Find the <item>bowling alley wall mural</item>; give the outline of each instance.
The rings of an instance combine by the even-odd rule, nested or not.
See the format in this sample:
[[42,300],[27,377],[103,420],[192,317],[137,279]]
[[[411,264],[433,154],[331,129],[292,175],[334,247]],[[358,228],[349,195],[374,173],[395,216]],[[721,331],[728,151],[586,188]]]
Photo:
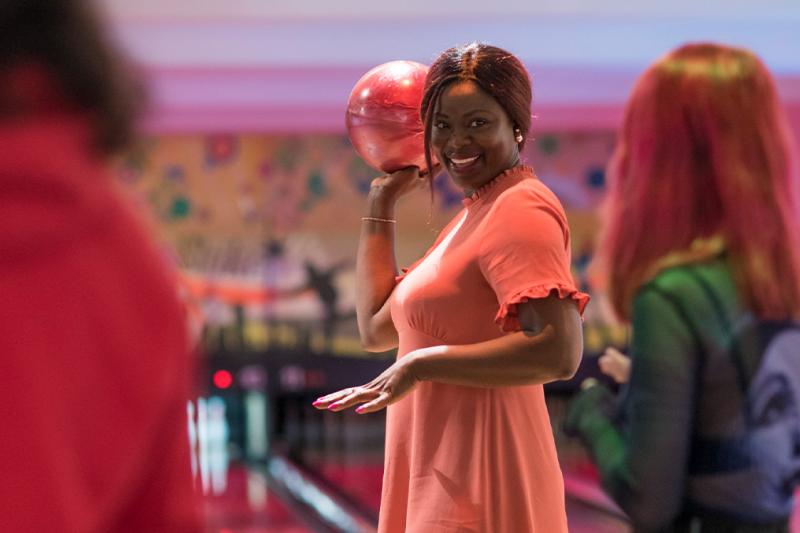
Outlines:
[[[162,241],[165,256],[180,268],[183,291],[205,323],[204,347],[211,351],[262,351],[277,347],[351,356],[364,356],[359,344],[354,311],[355,257],[362,213],[371,180],[380,174],[358,156],[346,135],[191,135],[154,136],[143,140],[116,163],[116,177],[126,186]],[[598,227],[600,206],[605,190],[604,168],[613,147],[614,132],[536,132],[527,146],[523,158],[535,167],[539,177],[558,195],[568,215],[573,239],[573,272],[580,286],[594,295],[587,312],[585,340],[588,354],[625,341],[624,329],[614,323],[603,294],[587,272]],[[441,228],[462,206],[463,195],[443,173],[434,182],[433,201],[428,191],[420,191],[400,201],[397,213],[397,253],[399,266],[407,265],[423,254]]]

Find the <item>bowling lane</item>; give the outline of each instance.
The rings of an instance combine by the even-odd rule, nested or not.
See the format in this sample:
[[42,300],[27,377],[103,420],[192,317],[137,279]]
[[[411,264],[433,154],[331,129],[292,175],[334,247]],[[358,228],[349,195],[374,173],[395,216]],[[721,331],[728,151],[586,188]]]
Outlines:
[[[319,481],[320,485],[330,489],[352,505],[363,518],[376,520],[379,509],[383,470],[384,415],[361,416],[350,412],[331,413],[307,408],[298,396],[298,405],[287,406],[291,418],[286,420],[288,436],[286,448],[291,459],[305,468]],[[564,467],[568,517],[571,533],[628,533],[630,529],[624,516],[600,489],[594,469],[579,444],[556,432],[561,462]],[[548,400],[554,404],[551,412],[556,428],[562,409],[562,399],[556,396]]]
[[203,511],[207,533],[314,533],[315,529],[310,525],[301,521],[297,514],[269,488],[264,475],[240,465],[233,465],[227,470],[225,488],[219,492],[213,492],[206,495],[203,500]]
[[[190,417],[197,422],[190,430],[196,455],[194,465],[196,481],[207,496],[207,520],[210,530],[249,531],[374,531],[377,524],[382,483],[385,413],[359,415],[349,410],[337,413],[314,409],[312,403],[320,394],[377,373],[386,362],[313,357],[307,358],[271,358],[260,374],[271,379],[247,380],[258,387],[230,387],[229,380],[213,379],[222,375],[216,367],[211,373],[212,389],[208,398],[200,398],[190,410]],[[567,500],[570,530],[579,533],[628,533],[626,521],[602,494],[588,459],[578,443],[558,432],[565,396],[549,395],[548,401],[562,465],[566,476]],[[231,459],[245,461],[250,467],[228,466]],[[244,370],[229,368],[238,381],[245,374]],[[334,523],[357,524],[356,528],[340,527]]]

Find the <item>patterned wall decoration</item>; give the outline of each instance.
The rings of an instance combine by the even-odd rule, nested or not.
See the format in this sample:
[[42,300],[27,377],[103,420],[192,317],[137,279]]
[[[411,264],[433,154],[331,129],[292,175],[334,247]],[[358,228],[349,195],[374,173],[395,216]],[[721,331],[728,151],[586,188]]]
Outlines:
[[[171,135],[145,139],[116,163],[116,175],[149,210],[162,243],[181,269],[186,290],[201,307],[210,347],[226,349],[262,349],[277,343],[342,353],[360,353],[354,319],[354,264],[360,221],[371,179],[379,174],[359,160],[345,135],[282,136],[249,134],[245,135]],[[529,143],[523,158],[535,167],[539,176],[561,199],[571,223],[575,277],[584,289],[592,291],[594,298],[586,318],[587,351],[625,342],[623,329],[614,324],[602,294],[592,290],[587,273],[598,223],[598,209],[605,191],[604,167],[613,147],[613,132],[565,133],[543,135]],[[398,207],[398,259],[402,267],[418,258],[432,242],[438,232],[461,207],[462,194],[444,174],[435,180],[433,203],[427,190],[403,199]]]

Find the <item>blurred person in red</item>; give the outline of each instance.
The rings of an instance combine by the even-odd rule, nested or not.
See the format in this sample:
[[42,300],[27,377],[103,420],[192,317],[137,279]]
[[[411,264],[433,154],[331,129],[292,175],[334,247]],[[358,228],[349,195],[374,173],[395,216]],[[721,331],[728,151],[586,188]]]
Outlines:
[[794,491],[800,480],[800,253],[792,162],[792,142],[771,75],[761,60],[748,50],[708,42],[679,47],[652,65],[638,81],[629,100],[609,172],[612,181],[604,237],[599,253],[616,313],[632,325],[631,359],[612,349],[599,361],[603,371],[625,385],[620,408],[603,385],[587,386],[571,404],[565,427],[582,438],[598,467],[602,484],[631,518],[636,532],[788,533]]
[[185,406],[191,372],[185,317],[171,272],[110,179],[106,167],[109,156],[128,145],[140,99],[121,58],[110,45],[90,4],[75,0],[4,0],[0,6],[0,327],[0,355],[4,377],[0,393],[4,425],[0,442],[0,531],[18,533],[199,532],[191,481]]

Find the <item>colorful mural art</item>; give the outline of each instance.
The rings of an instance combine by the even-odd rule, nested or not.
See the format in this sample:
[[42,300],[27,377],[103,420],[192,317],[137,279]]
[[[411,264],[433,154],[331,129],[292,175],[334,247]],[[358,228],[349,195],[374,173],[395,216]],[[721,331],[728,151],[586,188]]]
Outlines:
[[[344,135],[285,136],[248,134],[244,135],[174,135],[146,138],[116,163],[116,175],[149,214],[166,252],[181,270],[185,293],[195,304],[204,324],[206,348],[212,350],[264,350],[277,345],[347,355],[362,355],[354,319],[355,258],[360,220],[370,182],[379,173],[362,163]],[[610,131],[546,134],[530,143],[523,158],[536,168],[538,176],[559,196],[568,214],[573,238],[573,264],[576,281],[594,296],[586,317],[585,345],[589,353],[625,343],[625,328],[615,323],[603,296],[588,275],[605,187],[604,168],[613,148],[614,134]],[[401,267],[414,261],[428,248],[441,228],[461,207],[462,194],[444,174],[435,180],[433,202],[427,190],[403,200],[398,208],[398,259]]]

